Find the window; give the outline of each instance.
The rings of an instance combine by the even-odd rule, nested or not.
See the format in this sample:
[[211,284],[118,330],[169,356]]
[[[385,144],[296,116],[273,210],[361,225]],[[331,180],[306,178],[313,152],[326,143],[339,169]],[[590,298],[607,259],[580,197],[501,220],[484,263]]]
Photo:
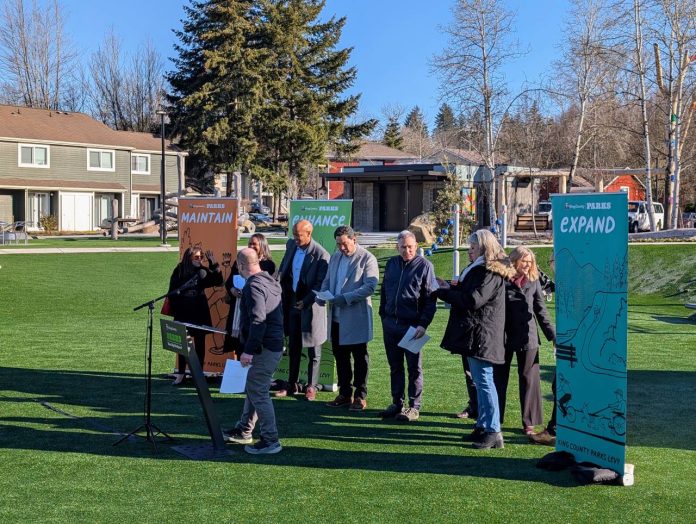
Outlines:
[[620,191],[622,192],[629,193],[629,189],[631,189],[627,186],[620,186]]
[[18,167],[27,167],[50,168],[50,150],[49,146],[26,144],[19,144],[18,149]]
[[95,171],[115,171],[114,160],[115,152],[111,150],[87,149],[87,169]]
[[131,172],[134,174],[144,174],[149,175],[151,171],[150,170],[150,154],[135,154],[135,153],[131,155]]

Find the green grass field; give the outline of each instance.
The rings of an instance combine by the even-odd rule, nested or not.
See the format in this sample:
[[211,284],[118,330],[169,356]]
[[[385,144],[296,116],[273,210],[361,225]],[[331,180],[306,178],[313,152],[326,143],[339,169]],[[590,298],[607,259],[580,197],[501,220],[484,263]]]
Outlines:
[[[504,450],[481,452],[462,445],[460,436],[472,426],[451,416],[463,407],[464,383],[460,360],[437,347],[449,312],[441,308],[429,332],[434,340],[426,347],[424,404],[421,420],[409,426],[380,420],[376,414],[389,403],[388,369],[377,324],[376,338],[370,345],[371,363],[368,411],[357,415],[323,406],[334,394],[320,393],[318,403],[292,399],[274,400],[284,452],[270,457],[251,457],[239,449],[226,461],[190,461],[161,443],[155,453],[150,444],[138,439],[111,446],[120,435],[142,422],[146,311],[132,312],[133,307],[164,292],[177,253],[128,253],[0,256],[0,464],[0,522],[160,522],[164,521],[239,522],[535,522],[693,522],[696,508],[696,324],[687,322],[684,301],[696,298],[696,246],[632,246],[630,260],[628,443],[627,461],[636,465],[635,487],[579,486],[567,472],[551,473],[536,469],[535,462],[552,449],[528,444],[522,433],[514,375],[509,390]],[[174,355],[159,348],[159,335],[155,330],[153,411],[154,423],[177,438],[177,444],[206,442],[205,426],[194,388],[173,389],[161,375],[171,369]],[[241,409],[242,396],[213,396],[224,425],[233,425]],[[554,362],[548,342],[542,348],[544,389],[548,399]],[[433,258],[440,276],[451,274],[451,257],[444,253]],[[550,250],[538,249],[539,258],[544,266]],[[380,249],[381,259],[394,253]],[[546,419],[552,407],[546,402]]]

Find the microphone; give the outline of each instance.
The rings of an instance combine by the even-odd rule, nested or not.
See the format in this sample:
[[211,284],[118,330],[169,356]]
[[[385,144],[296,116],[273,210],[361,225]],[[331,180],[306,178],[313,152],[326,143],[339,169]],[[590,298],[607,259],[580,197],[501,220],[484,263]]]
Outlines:
[[183,291],[187,290],[197,285],[199,280],[201,280],[205,278],[207,274],[206,270],[201,268],[197,273],[177,290],[176,293],[179,294]]

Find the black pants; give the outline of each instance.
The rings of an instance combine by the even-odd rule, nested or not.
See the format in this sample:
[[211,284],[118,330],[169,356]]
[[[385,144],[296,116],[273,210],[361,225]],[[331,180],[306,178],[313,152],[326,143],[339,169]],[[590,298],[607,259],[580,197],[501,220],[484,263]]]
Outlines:
[[[353,397],[353,387],[355,391],[354,398],[358,398],[365,399],[367,395],[367,384],[369,364],[369,356],[367,352],[367,343],[354,344],[350,345],[339,345],[340,324],[332,321],[331,334],[332,348],[336,364],[338,378],[339,394],[348,397]],[[354,362],[354,374],[351,362],[351,355]]]
[[516,355],[518,369],[520,405],[522,422],[524,427],[543,424],[542,401],[540,385],[539,360],[539,353],[537,348],[524,351],[514,351],[506,348],[504,364],[494,366],[494,379],[498,396],[501,425],[504,420],[507,388],[513,355]]
[[[422,359],[422,353],[413,353],[398,346],[398,344],[404,336],[409,326],[407,325],[400,330],[385,327],[383,331],[385,349],[390,369],[390,375],[392,402],[397,405],[403,405],[405,400],[405,390],[406,374],[404,366],[404,359],[406,362],[406,368],[408,372],[408,405],[420,411],[423,386]],[[387,323],[383,319],[383,326]]]
[[466,388],[468,396],[468,406],[473,415],[478,415],[478,404],[476,387],[469,366],[467,357],[464,355],[462,355],[462,360],[465,377]]
[[[301,310],[292,309],[289,313],[289,345],[288,349],[289,363],[289,369],[288,388],[295,388],[298,382],[302,356],[302,340],[301,317]],[[311,386],[316,387],[319,381],[321,354],[321,345],[313,347],[308,347],[307,380],[307,386]]]
[[[194,343],[195,352],[198,358],[202,370],[205,364],[206,335],[205,331],[191,329],[189,333],[193,339]],[[184,374],[186,367],[186,363],[185,358],[181,355],[177,355],[177,372],[180,374]]]

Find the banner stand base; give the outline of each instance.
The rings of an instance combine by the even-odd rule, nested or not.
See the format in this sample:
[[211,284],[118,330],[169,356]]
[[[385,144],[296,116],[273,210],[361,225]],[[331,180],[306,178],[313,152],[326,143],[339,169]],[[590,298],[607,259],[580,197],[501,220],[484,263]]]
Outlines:
[[225,459],[230,457],[235,454],[232,450],[226,449],[217,449],[213,444],[207,443],[209,444],[197,444],[172,446],[171,449],[191,460],[205,461],[203,460],[216,460]]
[[621,479],[621,485],[626,486],[634,486],[634,469],[635,469],[633,464],[626,463],[625,465],[624,474]]

